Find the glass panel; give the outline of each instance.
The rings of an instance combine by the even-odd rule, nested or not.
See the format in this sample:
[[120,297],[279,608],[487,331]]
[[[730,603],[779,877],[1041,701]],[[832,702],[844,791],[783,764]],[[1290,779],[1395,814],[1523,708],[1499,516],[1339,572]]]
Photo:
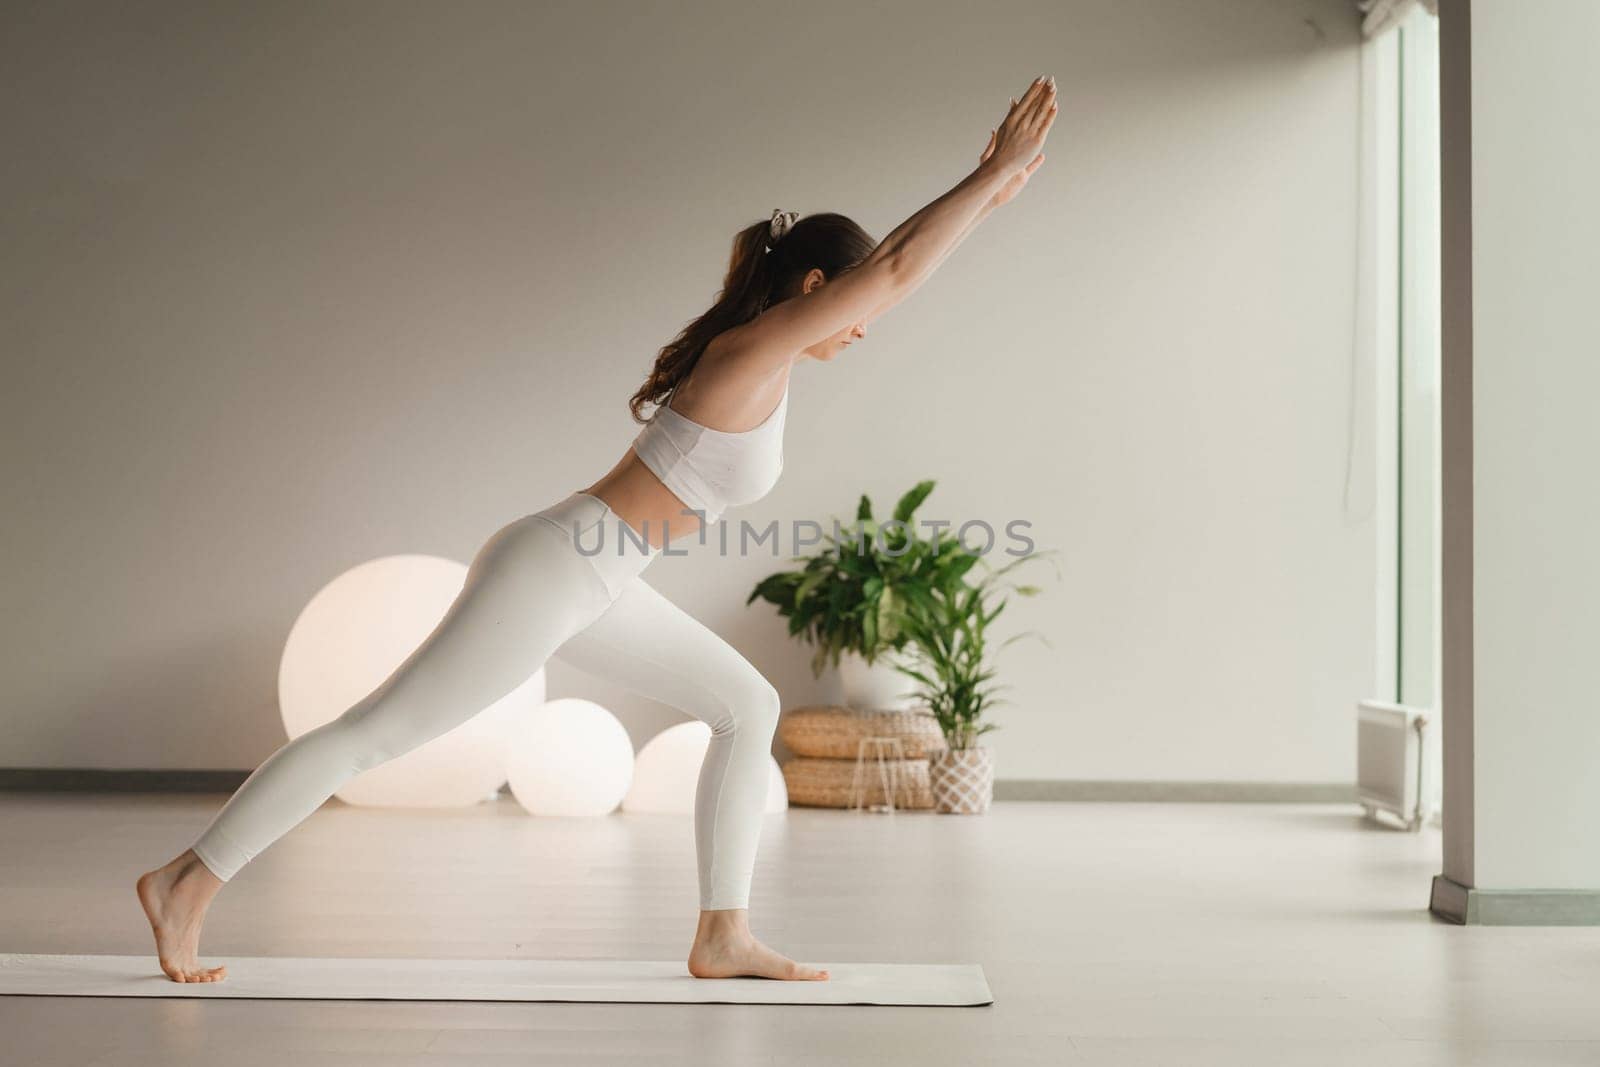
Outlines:
[[1438,21],[1418,5],[1400,26],[1400,76],[1399,481],[1399,698],[1405,704],[1430,708],[1437,704],[1439,607],[1439,556],[1438,435],[1440,331]]

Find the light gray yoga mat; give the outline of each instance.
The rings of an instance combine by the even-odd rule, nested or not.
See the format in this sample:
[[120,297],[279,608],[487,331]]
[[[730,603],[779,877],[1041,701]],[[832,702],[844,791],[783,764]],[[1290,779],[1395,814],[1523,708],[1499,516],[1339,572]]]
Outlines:
[[0,955],[0,995],[369,1000],[619,1002],[950,1006],[987,1005],[994,1002],[981,967],[969,964],[824,964],[832,976],[827,982],[785,982],[757,979],[695,979],[680,962],[597,960],[460,960],[246,957],[207,958],[208,965],[226,964],[229,976],[217,983],[174,983],[162,975],[152,956],[45,955],[5,954]]

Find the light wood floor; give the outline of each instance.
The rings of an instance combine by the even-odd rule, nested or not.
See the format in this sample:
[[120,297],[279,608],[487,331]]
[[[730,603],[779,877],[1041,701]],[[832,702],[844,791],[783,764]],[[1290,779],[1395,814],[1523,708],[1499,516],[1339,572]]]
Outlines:
[[[805,960],[980,961],[997,998],[993,1008],[918,1008],[309,1002],[0,998],[0,1062],[36,1067],[234,1065],[652,1064],[799,1064],[1414,1065],[1600,1064],[1600,929],[1455,928],[1429,918],[1424,903],[1440,850],[1436,830],[1418,836],[1364,827],[1353,808],[1309,806],[1001,803],[989,817],[869,816],[802,810],[768,818],[752,909],[758,934]],[[619,816],[583,821],[532,819],[504,800],[472,811],[426,815],[327,806],[242,872],[214,906],[205,946],[211,955],[682,958],[696,913],[689,820]],[[0,794],[0,949],[13,952],[140,953],[149,947],[131,887],[137,873],[187,846],[222,797]]]

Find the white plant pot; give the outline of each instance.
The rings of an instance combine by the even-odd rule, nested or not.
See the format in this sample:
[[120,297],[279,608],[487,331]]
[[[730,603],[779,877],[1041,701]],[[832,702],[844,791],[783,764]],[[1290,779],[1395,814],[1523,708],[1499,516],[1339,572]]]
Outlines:
[[993,795],[994,765],[992,749],[981,747],[964,750],[943,750],[932,755],[929,762],[930,782],[936,812],[952,814],[983,814],[989,810]]
[[881,710],[894,711],[907,710],[916,706],[916,681],[894,668],[895,659],[893,653],[878,654],[871,665],[855,653],[846,653],[841,656],[838,669],[845,704],[853,709],[865,711]]

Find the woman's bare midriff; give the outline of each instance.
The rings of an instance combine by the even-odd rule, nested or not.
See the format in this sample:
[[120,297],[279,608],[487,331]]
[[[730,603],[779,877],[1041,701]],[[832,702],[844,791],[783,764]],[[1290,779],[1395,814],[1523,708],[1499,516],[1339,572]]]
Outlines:
[[680,541],[697,533],[701,526],[700,517],[679,500],[642,461],[630,446],[621,459],[605,476],[582,491],[600,499],[624,522],[656,548],[664,547],[669,538]]

